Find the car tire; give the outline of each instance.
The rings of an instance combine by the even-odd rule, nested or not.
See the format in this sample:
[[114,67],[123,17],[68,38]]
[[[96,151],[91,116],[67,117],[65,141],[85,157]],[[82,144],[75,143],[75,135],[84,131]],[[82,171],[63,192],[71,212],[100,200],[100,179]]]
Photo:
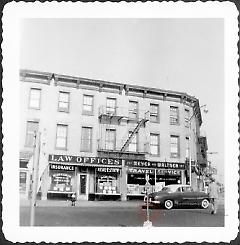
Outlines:
[[204,209],[208,208],[209,204],[209,200],[207,199],[203,199],[201,203],[201,207]]
[[169,210],[173,208],[173,201],[169,199],[168,199],[164,201],[164,207]]

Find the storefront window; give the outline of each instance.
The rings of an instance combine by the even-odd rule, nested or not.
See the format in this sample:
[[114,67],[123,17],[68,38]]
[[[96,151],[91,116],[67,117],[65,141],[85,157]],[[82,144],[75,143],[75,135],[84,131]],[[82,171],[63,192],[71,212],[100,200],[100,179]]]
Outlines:
[[51,182],[50,191],[61,192],[72,192],[73,190],[73,175],[72,173],[68,173],[56,172],[55,171],[51,173]]
[[20,171],[20,192],[26,192],[26,183],[27,177],[27,173],[28,172]]
[[119,175],[120,171],[118,168],[118,173],[104,173],[96,171],[96,193],[106,194],[112,195],[121,193],[120,192],[120,180]]
[[[128,174],[128,178],[127,187],[128,195],[142,195],[146,193],[146,189],[145,185],[146,183],[146,174],[134,174],[130,173]],[[179,183],[180,179],[180,176],[170,176],[167,174],[162,175],[157,174],[155,177],[155,174],[148,174],[149,178],[149,183],[150,185],[149,190],[150,192],[154,192],[156,190],[160,183],[164,185],[175,184]]]

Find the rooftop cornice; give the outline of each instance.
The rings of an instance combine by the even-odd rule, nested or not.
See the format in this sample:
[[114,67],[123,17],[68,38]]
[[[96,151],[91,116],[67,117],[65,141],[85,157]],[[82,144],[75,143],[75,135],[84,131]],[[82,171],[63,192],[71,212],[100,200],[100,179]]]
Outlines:
[[147,95],[147,94],[151,94],[169,96],[173,96],[177,97],[184,98],[188,101],[194,103],[198,101],[194,96],[191,96],[186,93],[182,92],[175,91],[169,90],[165,90],[157,88],[145,87],[146,86],[135,85],[123,83],[112,82],[103,80],[93,79],[86,78],[54,73],[47,72],[43,72],[32,70],[24,69],[20,69],[20,76],[26,76],[30,77],[31,75],[36,76],[45,76],[47,80],[55,76],[56,80],[60,80],[64,82],[65,83],[76,83],[76,86],[80,85],[78,84],[83,84],[91,86],[96,86],[100,88],[106,87],[107,88],[117,89],[121,90],[124,88],[128,90],[128,91],[132,91],[143,95],[143,97]]

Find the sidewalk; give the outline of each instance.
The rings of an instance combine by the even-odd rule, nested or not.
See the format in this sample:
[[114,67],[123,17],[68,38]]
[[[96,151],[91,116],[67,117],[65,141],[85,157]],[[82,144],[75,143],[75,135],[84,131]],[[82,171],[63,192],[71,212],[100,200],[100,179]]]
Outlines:
[[[92,201],[78,200],[80,201],[76,201],[76,206],[83,207],[137,207],[143,205],[143,201],[140,200],[136,201]],[[37,200],[37,206],[40,207],[66,207],[71,206],[71,202],[66,200]],[[22,199],[20,201],[20,205],[21,207],[25,207],[30,206],[30,200]]]
[[[76,201],[76,206],[83,207],[138,207],[143,205],[145,203],[144,202],[140,200],[122,201],[91,201],[79,200],[81,201]],[[66,200],[37,200],[37,206],[40,207],[66,207],[71,206],[71,202]],[[22,199],[20,201],[20,205],[21,207],[25,207],[30,206],[30,200]],[[221,198],[219,200],[219,205],[223,205],[224,204],[224,200],[225,199]]]

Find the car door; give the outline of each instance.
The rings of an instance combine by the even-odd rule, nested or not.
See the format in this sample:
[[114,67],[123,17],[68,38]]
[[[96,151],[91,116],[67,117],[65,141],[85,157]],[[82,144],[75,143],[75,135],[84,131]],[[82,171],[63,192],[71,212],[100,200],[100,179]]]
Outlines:
[[179,206],[183,205],[184,201],[183,200],[183,194],[182,187],[178,187],[174,193],[173,196],[174,194],[174,200],[175,204]]
[[183,205],[190,206],[194,205],[196,201],[196,196],[195,198],[194,192],[192,188],[193,187],[187,186],[186,187],[182,187],[183,193],[182,191],[183,198],[182,196],[183,200]]

